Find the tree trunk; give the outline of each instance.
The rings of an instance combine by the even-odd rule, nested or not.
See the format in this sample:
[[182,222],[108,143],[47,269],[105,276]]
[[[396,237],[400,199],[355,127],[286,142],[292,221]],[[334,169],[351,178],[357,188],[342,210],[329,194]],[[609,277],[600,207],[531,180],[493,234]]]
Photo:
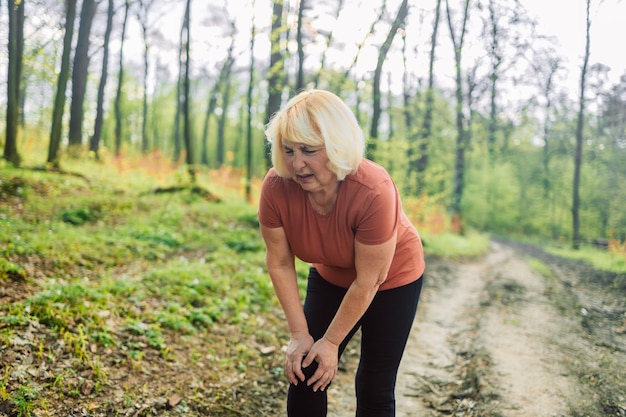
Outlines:
[[109,45],[111,30],[112,32],[113,17],[115,13],[114,8],[114,0],[108,0],[107,19],[107,23],[105,31],[103,50],[103,57],[101,75],[98,89],[97,102],[96,117],[94,129],[94,133],[90,141],[90,151],[94,152],[96,159],[99,159],[99,146],[103,122],[103,115],[104,111],[103,106],[106,86],[108,75]]
[[[201,163],[204,165],[209,165],[208,147],[209,131],[210,120],[215,111],[217,104],[219,90],[224,85],[226,80],[230,75],[231,70],[234,63],[234,57],[235,39],[234,32],[231,38],[231,43],[229,47],[226,60],[222,66],[218,77],[209,95],[209,99],[205,113],[203,127],[203,131],[201,139]],[[234,30],[234,22],[232,22],[233,28]]]
[[502,63],[502,59],[499,42],[499,30],[494,2],[494,0],[490,0],[488,5],[489,13],[490,43],[489,54],[491,61],[491,72],[489,76],[490,86],[490,113],[488,125],[488,136],[487,145],[490,161],[493,163],[495,157],[496,147],[496,134],[498,127],[497,113],[498,113],[496,98],[497,98],[497,86],[499,78],[499,68]]
[[469,0],[465,0],[463,17],[461,30],[459,34],[455,33],[454,26],[448,1],[446,0],[447,20],[454,49],[455,71],[455,80],[456,86],[455,90],[456,102],[456,123],[457,133],[454,184],[451,211],[458,231],[462,231],[462,221],[461,204],[464,188],[464,169],[465,159],[466,137],[463,109],[462,51],[468,18],[469,4]]
[[70,59],[72,48],[72,42],[74,27],[74,23],[76,12],[76,0],[66,0],[65,4],[66,12],[65,32],[64,36],[61,66],[58,76],[57,87],[54,104],[47,162],[54,167],[59,167],[59,152],[60,146],[67,85],[69,79],[70,67]]
[[435,11],[435,16],[431,41],[429,60],[428,84],[426,92],[424,116],[421,133],[418,144],[418,157],[415,163],[417,175],[417,187],[416,191],[418,196],[425,191],[425,181],[424,177],[428,164],[429,143],[432,135],[432,121],[434,109],[434,72],[435,54],[437,43],[437,38],[439,25],[441,0],[437,0]]
[[[255,60],[254,55],[256,31],[255,21],[255,17],[253,14],[250,42],[250,61],[249,74],[250,76],[247,93],[247,113],[246,136],[246,166],[245,189],[245,197],[248,202],[252,203],[252,192],[251,185],[252,179],[253,143],[252,139],[253,133],[252,126],[253,110],[253,98],[255,66]],[[255,10],[255,0],[252,0],[252,9]]]
[[382,72],[382,68],[393,40],[399,28],[403,25],[408,13],[408,0],[403,0],[400,6],[395,19],[385,40],[380,48],[373,80],[373,107],[372,120],[370,132],[370,136],[372,147],[371,152],[375,151],[375,145],[378,138],[378,126],[381,113],[381,92],[380,87]]
[[296,84],[294,90],[297,92],[301,91],[305,86],[304,75],[304,61],[305,59],[303,41],[303,35],[302,30],[303,26],[304,12],[307,7],[307,0],[300,0],[299,3],[298,13],[297,28],[296,38],[298,59],[298,63]]
[[94,0],[83,0],[80,18],[80,24],[75,52],[74,53],[74,61],[72,73],[72,91],[70,111],[69,138],[69,145],[73,147],[82,145],[82,128],[84,116],[84,99],[86,90],[89,60],[90,33],[94,15],[98,5]]
[[130,0],[125,0],[125,6],[124,17],[122,27],[120,46],[119,63],[118,82],[114,106],[115,108],[115,116],[116,120],[115,129],[115,156],[121,156],[122,138],[122,118],[121,103],[124,80],[124,73],[123,56],[125,37],[126,30],[130,5]]
[[228,118],[228,110],[232,93],[232,84],[231,77],[227,77],[222,94],[222,113],[220,116],[218,124],[217,151],[217,168],[221,167],[225,162],[225,129]]
[[572,216],[573,226],[572,245],[573,249],[579,249],[581,240],[580,231],[580,183],[582,159],[583,132],[585,105],[585,91],[587,70],[590,53],[590,28],[591,24],[590,15],[590,6],[591,0],[586,0],[586,42],[584,59],[581,72],[580,85],[579,107],[576,132],[576,146],[574,158],[573,196],[572,205]]
[[144,155],[149,151],[149,143],[147,130],[148,114],[148,85],[149,63],[149,57],[148,26],[148,18],[150,7],[154,4],[154,0],[140,1],[140,9],[137,14],[138,21],[140,22],[143,44],[143,89],[142,112],[141,141],[141,150]]
[[20,116],[20,91],[23,56],[24,4],[25,0],[23,0],[16,4],[15,0],[8,0],[9,22],[9,39],[8,43],[9,63],[7,85],[6,135],[3,158],[16,166],[20,165],[20,157],[18,153],[17,144],[18,128]]
[[[273,0],[273,8],[271,34],[271,40],[270,65],[268,75],[268,100],[266,110],[265,123],[268,123],[271,117],[279,110],[281,103],[281,98],[284,87],[285,73],[282,42],[283,27],[282,22],[283,7],[284,3],[283,0]],[[265,150],[266,169],[271,165],[271,158],[269,150],[266,143]]]
[[186,34],[185,41],[184,83],[184,96],[183,109],[184,131],[184,141],[186,153],[185,161],[188,166],[188,171],[190,174],[192,182],[195,182],[195,175],[193,169],[194,157],[191,136],[190,103],[190,80],[189,76],[190,64],[190,35],[191,31],[190,24],[190,18],[191,0],[186,0],[186,9],[184,22],[185,34]]

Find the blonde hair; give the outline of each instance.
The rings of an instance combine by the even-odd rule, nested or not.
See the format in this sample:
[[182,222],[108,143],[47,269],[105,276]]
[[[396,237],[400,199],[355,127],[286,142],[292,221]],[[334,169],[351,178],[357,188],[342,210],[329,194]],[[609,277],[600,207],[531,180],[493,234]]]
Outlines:
[[354,114],[346,104],[336,95],[328,91],[312,89],[302,92],[290,99],[284,108],[273,116],[266,128],[265,133],[271,148],[271,159],[277,175],[284,177],[289,177],[283,146],[283,140],[311,146],[324,146],[329,159],[328,168],[335,173],[340,181],[344,179],[346,175],[355,172],[364,155],[365,147],[365,142],[363,134]]

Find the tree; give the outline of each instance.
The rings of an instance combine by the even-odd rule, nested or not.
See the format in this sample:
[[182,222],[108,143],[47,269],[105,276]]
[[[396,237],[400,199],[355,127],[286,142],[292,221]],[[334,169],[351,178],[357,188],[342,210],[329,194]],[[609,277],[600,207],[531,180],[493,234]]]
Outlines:
[[303,40],[303,32],[302,30],[304,22],[304,13],[307,8],[307,0],[300,0],[299,3],[297,25],[296,39],[298,59],[297,74],[295,89],[295,91],[301,91],[304,87],[304,62],[305,58]]
[[117,86],[114,104],[115,116],[115,137],[114,152],[117,157],[121,156],[122,146],[122,113],[121,104],[124,81],[124,64],[123,55],[129,11],[131,4],[130,0],[125,0],[124,13],[120,39],[119,62]]
[[235,59],[234,52],[236,37],[236,27],[235,22],[233,19],[230,23],[231,31],[231,42],[228,49],[226,59],[222,65],[218,76],[209,94],[209,99],[205,113],[203,127],[203,131],[201,139],[201,163],[204,165],[209,165],[208,148],[209,128],[211,116],[214,114],[217,103],[219,92],[222,87],[230,76]]
[[137,12],[137,19],[140,23],[143,43],[143,60],[144,64],[143,69],[143,87],[142,116],[141,145],[141,150],[144,154],[148,152],[149,145],[147,131],[148,107],[148,85],[149,63],[149,51],[150,51],[148,39],[149,19],[150,8],[155,4],[155,0],[139,0],[139,8]]
[[69,79],[70,65],[70,56],[72,48],[72,42],[74,27],[74,23],[76,12],[76,0],[65,0],[66,15],[65,22],[65,30],[61,63],[61,67],[58,75],[57,88],[54,102],[47,163],[55,167],[59,167],[59,152],[61,140],[62,127],[67,85]]
[[416,191],[418,196],[424,192],[425,186],[424,175],[428,166],[429,150],[429,144],[432,134],[432,123],[434,108],[434,65],[436,58],[437,39],[440,16],[441,0],[437,0],[435,8],[435,15],[431,40],[429,59],[428,84],[425,95],[425,102],[424,115],[421,132],[418,144],[418,158],[413,162],[417,175],[417,187]]
[[9,34],[8,47],[9,63],[7,85],[6,135],[3,158],[18,167],[20,163],[20,158],[17,147],[17,137],[20,114],[20,98],[24,41],[24,16],[25,0],[8,0],[9,24]]
[[105,32],[103,50],[103,57],[100,81],[98,88],[96,117],[93,136],[91,138],[89,148],[94,153],[97,160],[99,156],[99,147],[104,115],[104,111],[103,107],[104,101],[105,91],[108,75],[109,45],[110,37],[112,29],[113,19],[115,13],[114,6],[114,0],[108,0],[107,17],[107,22]]
[[[254,55],[256,32],[255,19],[253,14],[250,42],[250,59],[249,76],[250,76],[247,93],[247,111],[246,134],[246,171],[245,194],[246,199],[248,202],[252,202],[252,192],[251,188],[252,176],[252,151],[253,153],[252,146],[253,143],[252,138],[253,134],[252,127],[252,122],[253,114],[252,110],[253,104],[253,97],[255,66],[255,60]],[[251,3],[255,11],[255,0]]]
[[385,40],[381,46],[379,52],[373,80],[373,105],[372,118],[370,132],[370,137],[372,141],[376,141],[378,138],[378,126],[381,113],[381,94],[380,87],[382,72],[382,68],[394,38],[400,28],[404,23],[408,14],[408,0],[403,0],[399,8],[395,18]]
[[466,137],[465,124],[463,110],[464,97],[463,93],[462,62],[462,53],[465,37],[469,13],[469,0],[464,0],[464,6],[460,32],[456,33],[452,19],[452,12],[449,6],[449,0],[446,0],[447,19],[454,51],[455,72],[456,122],[457,135],[456,144],[456,156],[455,161],[454,184],[452,199],[452,213],[455,220],[459,222],[458,227],[461,228],[461,204],[464,188]]
[[[285,69],[284,58],[282,54],[283,46],[282,35],[284,30],[282,22],[283,6],[283,0],[273,0],[273,7],[270,40],[271,44],[270,57],[270,63],[267,77],[268,85],[268,100],[266,110],[265,123],[268,123],[270,119],[280,108],[282,94],[285,82]],[[271,165],[271,159],[269,151],[266,144],[265,153],[266,168]]]
[[573,193],[572,202],[572,224],[573,228],[572,241],[572,249],[579,249],[581,241],[580,230],[580,183],[582,159],[583,132],[584,124],[584,116],[586,104],[585,101],[585,90],[588,64],[590,53],[590,28],[591,24],[590,15],[590,6],[591,0],[586,0],[586,29],[585,36],[586,40],[585,47],[585,51],[580,79],[580,86],[579,105],[576,130],[576,145],[574,157]]
[[186,35],[180,39],[184,39],[184,45],[181,43],[181,50],[184,49],[184,67],[183,90],[183,106],[182,110],[183,114],[184,128],[183,136],[186,153],[186,159],[185,159],[192,181],[195,182],[195,176],[192,165],[194,161],[194,159],[191,137],[190,102],[190,79],[189,75],[190,69],[190,51],[191,33],[190,22],[191,0],[186,0],[186,4],[185,15],[183,25],[183,33]]
[[93,19],[98,5],[95,0],[83,0],[80,18],[80,24],[74,58],[72,74],[72,90],[70,112],[69,137],[69,146],[78,146],[82,144],[82,131],[84,115],[84,100],[88,76],[90,36]]

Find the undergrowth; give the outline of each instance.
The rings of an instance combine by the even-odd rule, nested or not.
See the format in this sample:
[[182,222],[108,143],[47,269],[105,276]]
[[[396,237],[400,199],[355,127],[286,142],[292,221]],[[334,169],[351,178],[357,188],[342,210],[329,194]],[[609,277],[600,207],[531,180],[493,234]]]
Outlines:
[[[159,184],[147,175],[141,183],[135,174],[129,186],[124,185],[124,175],[116,182],[96,174],[89,180],[60,174],[3,168],[0,172],[0,334],[1,347],[0,410],[17,415],[55,415],[63,401],[82,399],[92,412],[106,408],[92,398],[115,387],[110,375],[127,366],[129,373],[145,372],[151,361],[179,361],[183,347],[173,345],[190,336],[189,345],[200,345],[215,334],[213,348],[225,345],[209,360],[206,351],[199,356],[212,363],[208,379],[221,380],[221,373],[245,372],[249,363],[258,364],[262,355],[257,347],[245,341],[250,339],[267,346],[279,345],[281,335],[263,328],[277,306],[264,266],[264,247],[258,232],[255,208],[240,198],[209,200],[198,194],[184,191],[158,194],[151,191]],[[140,399],[142,387],[129,385],[122,397]]]

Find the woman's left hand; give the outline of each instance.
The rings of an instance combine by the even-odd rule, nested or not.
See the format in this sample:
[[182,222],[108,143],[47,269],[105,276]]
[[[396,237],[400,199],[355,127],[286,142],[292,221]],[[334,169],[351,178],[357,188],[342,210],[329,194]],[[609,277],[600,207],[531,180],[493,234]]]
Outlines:
[[309,386],[313,385],[313,391],[321,390],[325,390],[335,377],[338,367],[338,346],[324,337],[315,342],[302,363],[302,367],[307,367],[313,363],[313,361],[317,362],[317,368],[314,374],[308,379],[307,384]]

